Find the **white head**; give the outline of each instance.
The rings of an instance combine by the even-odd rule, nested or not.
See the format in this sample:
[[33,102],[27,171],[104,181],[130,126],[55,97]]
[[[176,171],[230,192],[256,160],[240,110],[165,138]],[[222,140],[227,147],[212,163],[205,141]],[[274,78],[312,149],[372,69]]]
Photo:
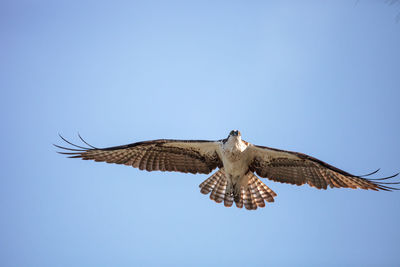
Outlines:
[[228,139],[233,138],[237,139],[241,139],[241,135],[240,131],[236,130],[232,130],[229,135],[228,138]]

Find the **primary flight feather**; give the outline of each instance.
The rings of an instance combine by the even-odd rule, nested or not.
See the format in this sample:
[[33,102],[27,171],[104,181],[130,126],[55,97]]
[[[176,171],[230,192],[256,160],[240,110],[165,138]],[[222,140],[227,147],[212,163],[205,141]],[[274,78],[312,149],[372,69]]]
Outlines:
[[218,203],[224,202],[225,207],[231,207],[234,201],[237,207],[252,210],[258,207],[265,207],[265,201],[272,202],[277,194],[267,186],[255,175],[279,182],[299,185],[308,184],[319,189],[331,187],[355,188],[390,191],[399,189],[389,186],[400,182],[382,182],[398,175],[398,173],[388,177],[377,179],[371,179],[363,178],[376,172],[361,176],[356,176],[339,169],[313,157],[301,153],[282,150],[261,146],[254,145],[243,140],[239,131],[233,129],[227,138],[215,141],[199,140],[172,140],[164,139],[140,142],[119,146],[104,148],[97,148],[89,144],[80,137],[87,147],[78,146],[61,137],[64,141],[73,146],[73,148],[54,145],[64,151],[59,153],[68,155],[72,158],[79,158],[110,163],[122,164],[149,171],[173,171],[187,173],[194,173],[210,174],[214,169],[219,168],[213,175],[200,184],[201,193],[210,194],[210,198]]

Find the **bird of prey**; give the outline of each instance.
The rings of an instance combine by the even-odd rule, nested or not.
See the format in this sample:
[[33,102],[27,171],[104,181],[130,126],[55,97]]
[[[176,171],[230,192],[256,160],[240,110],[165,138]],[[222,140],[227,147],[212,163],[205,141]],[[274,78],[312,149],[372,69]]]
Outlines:
[[400,173],[387,177],[378,179],[368,179],[364,177],[374,174],[379,170],[366,175],[359,176],[353,175],[306,154],[255,145],[241,139],[241,133],[237,130],[232,130],[227,138],[215,141],[199,140],[177,140],[163,139],[133,143],[126,145],[103,148],[97,148],[89,144],[79,135],[79,138],[89,147],[84,147],[73,144],[60,135],[63,140],[74,147],[69,148],[58,145],[54,145],[64,151],[59,153],[68,155],[72,158],[81,158],[85,160],[91,160],[110,163],[122,164],[149,171],[171,171],[196,174],[197,173],[208,174],[218,167],[216,172],[199,185],[201,194],[210,194],[210,198],[218,203],[224,202],[225,207],[231,207],[234,201],[238,208],[245,206],[246,209],[254,210],[258,207],[265,207],[265,202],[274,202],[274,197],[278,195],[261,181],[256,175],[278,182],[299,185],[307,184],[318,189],[325,189],[331,187],[355,188],[390,191],[400,189],[390,186],[399,182],[389,182],[383,181],[396,176]]

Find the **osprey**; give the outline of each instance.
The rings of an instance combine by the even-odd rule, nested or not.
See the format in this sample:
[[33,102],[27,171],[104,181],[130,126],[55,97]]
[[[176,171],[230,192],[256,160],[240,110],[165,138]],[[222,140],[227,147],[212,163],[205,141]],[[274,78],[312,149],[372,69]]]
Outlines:
[[380,169],[367,175],[357,176],[339,169],[313,157],[301,153],[254,145],[242,140],[239,130],[232,130],[227,138],[218,141],[196,140],[172,140],[164,139],[140,142],[119,146],[104,148],[97,148],[89,144],[79,135],[79,137],[88,147],[78,146],[68,141],[60,135],[63,140],[75,148],[70,148],[54,145],[64,151],[59,153],[68,155],[72,158],[79,158],[110,163],[122,164],[149,171],[172,171],[197,174],[195,173],[210,174],[214,169],[219,168],[213,175],[200,184],[200,192],[204,194],[210,194],[210,198],[218,203],[224,202],[225,207],[231,207],[234,201],[238,208],[245,206],[246,209],[254,210],[258,207],[265,207],[265,202],[273,202],[276,194],[255,175],[278,182],[299,185],[308,184],[319,189],[325,189],[329,186],[334,187],[355,188],[390,191],[399,189],[387,185],[390,184],[399,184],[400,182],[381,182],[396,176],[400,173],[388,177],[377,179],[368,179],[364,177],[377,173]]

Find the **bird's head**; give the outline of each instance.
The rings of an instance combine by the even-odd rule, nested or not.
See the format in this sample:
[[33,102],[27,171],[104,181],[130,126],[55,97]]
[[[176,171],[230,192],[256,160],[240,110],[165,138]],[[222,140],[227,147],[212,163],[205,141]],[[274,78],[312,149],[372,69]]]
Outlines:
[[241,135],[240,131],[236,130],[232,130],[229,135],[228,138],[229,139],[231,137],[239,137],[240,139]]

